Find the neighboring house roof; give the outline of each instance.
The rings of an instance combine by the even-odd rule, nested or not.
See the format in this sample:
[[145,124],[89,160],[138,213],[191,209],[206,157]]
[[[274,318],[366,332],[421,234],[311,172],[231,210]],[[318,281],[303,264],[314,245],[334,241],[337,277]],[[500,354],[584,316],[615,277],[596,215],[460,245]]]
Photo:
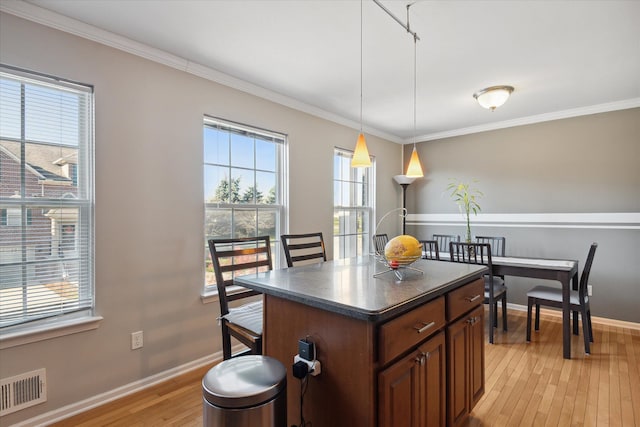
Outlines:
[[[26,150],[26,160],[27,162],[26,169],[40,179],[58,182],[71,182],[71,179],[61,174],[62,170],[61,165],[54,164],[62,158],[71,158],[76,154],[76,150],[64,147],[59,147],[43,145],[37,145],[38,149],[32,149]],[[2,140],[0,143],[0,149],[16,162],[20,164],[20,142]]]

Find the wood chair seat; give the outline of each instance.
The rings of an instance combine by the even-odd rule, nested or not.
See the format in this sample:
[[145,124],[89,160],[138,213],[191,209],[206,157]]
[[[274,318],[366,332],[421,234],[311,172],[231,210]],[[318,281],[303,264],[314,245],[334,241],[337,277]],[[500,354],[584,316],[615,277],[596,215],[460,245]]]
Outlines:
[[[545,286],[536,286],[527,292],[527,296],[539,299],[543,299],[547,301],[554,301],[560,304],[562,303],[562,289]],[[571,290],[570,293],[570,304],[573,306],[580,306],[579,292]],[[589,300],[588,296],[585,296],[585,302],[588,302]]]
[[232,324],[239,326],[246,330],[253,336],[258,336],[262,334],[263,328],[263,301],[255,301],[257,302],[250,303],[237,307],[229,307],[229,313],[223,316],[222,317]]

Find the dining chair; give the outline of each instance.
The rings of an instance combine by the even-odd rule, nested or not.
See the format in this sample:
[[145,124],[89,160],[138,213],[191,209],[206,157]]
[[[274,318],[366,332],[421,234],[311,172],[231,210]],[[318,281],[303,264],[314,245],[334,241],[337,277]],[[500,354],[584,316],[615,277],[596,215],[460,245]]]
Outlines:
[[[494,283],[491,249],[490,244],[482,243],[450,242],[449,246],[450,260],[454,262],[485,265],[489,270],[488,274],[484,276],[485,284],[485,294],[488,294],[489,317],[492,327],[489,328],[489,341],[492,345],[494,341],[494,333],[493,320],[495,315],[494,312],[498,298],[502,298],[506,291],[506,287],[496,285],[487,287],[487,283]],[[506,325],[506,311],[503,309],[503,324]]]
[[312,262],[327,261],[322,231],[314,233],[281,235],[281,240],[288,267],[292,267],[297,264],[300,265]]
[[[263,305],[262,301],[249,302],[237,307],[229,307],[229,302],[235,301],[261,294],[256,291],[244,288],[236,289],[231,293],[227,292],[228,288],[234,285],[234,279],[235,275],[249,274],[273,269],[270,241],[269,236],[225,239],[210,239],[208,242],[214,269],[220,307],[220,323],[222,331],[223,347],[223,360],[246,354],[262,354]],[[232,355],[231,350],[231,336],[247,346],[248,350]]]
[[374,247],[376,255],[377,254],[384,254],[384,249],[389,240],[387,234],[377,234],[373,236]]
[[439,248],[445,251],[447,251],[449,247],[449,243],[452,242],[460,242],[460,236],[458,235],[432,234],[432,240],[436,240]]
[[439,248],[437,240],[420,240],[420,242],[423,246],[422,257],[423,259],[440,260]]
[[[506,249],[506,237],[488,236],[476,236],[475,239],[477,243],[487,243],[491,245],[491,252],[492,256],[505,257]],[[494,286],[504,286],[505,290],[502,296],[503,326],[503,330],[507,332],[507,291],[504,274],[498,276],[494,276]],[[497,327],[498,320],[497,309],[498,301],[495,301],[496,306],[494,310],[494,327]],[[484,303],[488,305],[488,282],[485,282],[485,298]]]
[[[591,268],[598,244],[594,242],[590,248],[580,280],[578,290],[570,290],[570,305],[572,311],[580,311],[582,320],[585,351],[586,354],[590,354],[590,342],[593,342],[593,333],[591,321],[591,315],[588,292],[588,282]],[[539,331],[540,305],[562,308],[563,297],[561,288],[557,288],[545,286],[536,286],[527,292],[527,320],[526,339],[529,343],[531,339],[531,328],[532,306],[536,306],[535,330]]]

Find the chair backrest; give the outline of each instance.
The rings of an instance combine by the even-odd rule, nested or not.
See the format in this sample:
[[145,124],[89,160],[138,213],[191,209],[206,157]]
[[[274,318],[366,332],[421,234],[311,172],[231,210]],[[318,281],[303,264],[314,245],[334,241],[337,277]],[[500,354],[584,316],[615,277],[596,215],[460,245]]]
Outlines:
[[423,246],[423,254],[422,258],[425,259],[440,260],[439,250],[439,246],[437,240],[420,240]]
[[491,248],[489,244],[484,243],[450,242],[449,250],[450,252],[450,261],[455,262],[486,265],[489,269],[489,275],[492,276],[492,261]]
[[269,236],[228,239],[210,239],[208,242],[215,274],[222,316],[229,313],[228,302],[260,294],[259,292],[247,289],[227,295],[227,287],[234,285],[233,277],[237,275],[249,274],[273,269],[270,241]]
[[580,280],[579,289],[579,294],[580,302],[584,304],[584,300],[588,293],[587,290],[589,277],[591,268],[595,254],[598,245],[595,241],[591,246],[586,260]]
[[476,236],[475,238],[477,243],[487,243],[491,245],[491,254],[494,256],[504,257],[506,252],[506,237],[482,236]]
[[326,255],[322,232],[316,232],[318,233],[296,234],[281,235],[282,246],[285,254],[288,267],[293,267],[297,262],[299,266],[307,261],[319,262],[326,261]]
[[375,253],[380,254],[384,254],[384,249],[389,240],[387,234],[377,234],[373,236],[373,238]]
[[460,240],[460,236],[458,235],[433,234],[433,239],[431,240],[436,240],[438,243],[439,248],[445,251],[449,248],[449,243],[452,242],[459,242]]

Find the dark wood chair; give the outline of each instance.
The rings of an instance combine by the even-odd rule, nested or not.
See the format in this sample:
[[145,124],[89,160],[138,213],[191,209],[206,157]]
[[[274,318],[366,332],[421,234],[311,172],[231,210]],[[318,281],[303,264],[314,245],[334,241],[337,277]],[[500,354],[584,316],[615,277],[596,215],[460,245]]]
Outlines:
[[[506,237],[484,236],[476,236],[475,239],[477,243],[486,243],[491,245],[491,252],[492,256],[505,257],[506,249]],[[501,299],[502,304],[503,322],[503,330],[507,332],[507,289],[504,276],[500,275],[498,276],[494,276],[494,286],[504,286],[505,289]],[[497,327],[498,319],[497,310],[498,312],[498,301],[495,301],[494,318],[494,327]],[[485,299],[484,303],[488,305],[488,282],[485,282]]]
[[433,233],[432,240],[436,240],[440,249],[444,251],[447,251],[449,247],[449,243],[452,242],[460,242],[460,237],[461,236],[457,235],[434,234]]
[[420,240],[423,246],[423,252],[422,259],[440,260],[439,250],[439,246],[437,240]]
[[[489,270],[488,274],[484,277],[485,283],[485,289],[488,289],[489,320],[493,327],[494,312],[496,305],[496,301],[507,291],[504,286],[487,286],[487,283],[494,283],[494,279],[492,269],[492,264],[491,245],[484,243],[449,242],[450,261],[464,263],[486,265]],[[494,340],[494,328],[490,326],[489,331],[489,342],[493,344]],[[503,309],[503,321],[506,325],[506,313]]]
[[[591,315],[588,292],[588,282],[591,268],[597,247],[597,243],[593,243],[590,248],[585,265],[580,279],[578,291],[574,290],[570,291],[570,303],[572,311],[580,311],[582,319],[585,353],[590,354],[590,342],[593,342],[593,334],[591,322]],[[536,308],[535,331],[539,330],[540,305],[562,308],[562,289],[545,286],[536,286],[527,292],[528,301],[527,312],[527,321],[526,338],[529,343],[531,339],[531,327],[532,307],[535,303]]]
[[384,254],[384,249],[389,240],[387,234],[377,234],[373,236],[374,249],[376,254]]
[[[234,284],[234,276],[273,269],[269,236],[260,237],[225,239],[210,239],[208,242],[214,269],[220,304],[220,321],[222,332],[224,360],[246,354],[262,354],[263,305],[261,300],[235,307],[229,307],[229,302],[261,294],[258,292],[244,288],[234,289],[233,293],[228,293],[227,289]],[[231,336],[247,346],[248,350],[232,355],[231,350]]]
[[300,265],[311,262],[321,262],[327,261],[323,236],[321,232],[316,233],[298,234],[293,234],[281,235],[282,246],[285,254],[288,267],[292,267],[297,264]]

